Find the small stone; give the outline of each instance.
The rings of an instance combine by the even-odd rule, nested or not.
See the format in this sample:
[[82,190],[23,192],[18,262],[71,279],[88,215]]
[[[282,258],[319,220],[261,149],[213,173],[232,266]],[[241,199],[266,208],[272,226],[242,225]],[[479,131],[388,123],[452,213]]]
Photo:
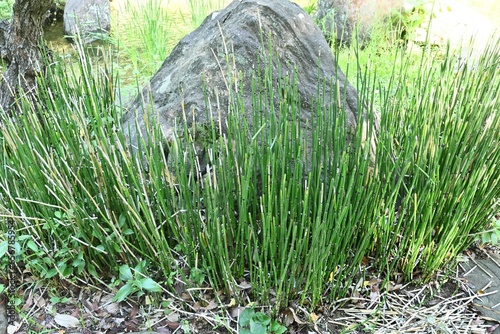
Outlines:
[[108,36],[110,31],[111,13],[109,0],[67,0],[64,10],[63,18],[64,26],[64,33],[72,39],[78,34],[85,45],[100,39],[104,36]]

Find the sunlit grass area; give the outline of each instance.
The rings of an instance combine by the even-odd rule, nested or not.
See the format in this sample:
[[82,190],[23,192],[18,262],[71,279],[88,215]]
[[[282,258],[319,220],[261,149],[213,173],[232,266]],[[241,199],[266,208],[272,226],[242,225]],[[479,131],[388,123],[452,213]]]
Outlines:
[[[226,0],[205,1],[151,0],[147,1],[133,0],[114,1],[113,6],[114,30],[113,39],[118,45],[120,52],[120,65],[124,75],[124,80],[135,84],[136,80],[129,80],[138,77],[141,83],[147,78],[153,75],[174,46],[186,35],[197,28],[210,13],[222,9],[232,1]],[[296,2],[300,5],[313,8],[312,0],[303,0]]]
[[470,5],[475,8],[488,18],[499,28],[500,22],[500,2],[493,0],[462,0],[463,3]]

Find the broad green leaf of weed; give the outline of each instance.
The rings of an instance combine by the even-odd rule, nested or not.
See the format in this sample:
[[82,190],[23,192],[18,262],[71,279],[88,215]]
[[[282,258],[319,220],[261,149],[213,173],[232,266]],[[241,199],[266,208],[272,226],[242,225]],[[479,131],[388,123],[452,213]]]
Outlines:
[[55,269],[48,270],[45,275],[45,278],[49,279],[52,278],[58,274],[58,273],[57,269],[53,268]]
[[125,282],[131,280],[133,277],[132,271],[128,265],[122,265],[119,270],[120,274],[120,279]]
[[83,252],[80,252],[78,256],[74,261],[73,259],[72,266],[76,268],[77,268],[77,273],[80,274],[85,268],[85,261],[83,257]]
[[31,249],[32,251],[37,252],[39,251],[39,249],[35,242],[31,240],[29,240],[27,244],[27,247]]
[[141,288],[151,292],[161,292],[162,290],[158,283],[156,283],[153,279],[149,278],[146,278],[140,281]]
[[247,308],[240,314],[239,318],[239,322],[240,326],[245,327],[249,325],[251,320],[254,316],[255,315],[255,311],[253,309]]
[[252,318],[254,321],[259,323],[267,327],[267,325],[269,325],[271,321],[270,317],[267,315],[261,312],[257,312],[253,318]]
[[136,289],[132,284],[128,283],[127,283],[119,289],[116,295],[113,299],[115,301],[120,302],[126,299],[129,295],[133,294],[136,290]]
[[267,326],[266,326],[259,322],[252,319],[250,322],[250,332],[253,334],[267,334]]
[[498,243],[498,235],[497,233],[499,232],[495,232],[491,234],[491,239],[490,237],[491,242],[493,245],[497,245]]
[[271,333],[281,334],[286,332],[287,328],[281,325],[276,321],[272,321],[274,322],[271,322],[270,328],[269,328]]
[[8,244],[7,240],[3,240],[5,241],[0,242],[0,258],[4,258],[2,257],[7,253],[8,249]]

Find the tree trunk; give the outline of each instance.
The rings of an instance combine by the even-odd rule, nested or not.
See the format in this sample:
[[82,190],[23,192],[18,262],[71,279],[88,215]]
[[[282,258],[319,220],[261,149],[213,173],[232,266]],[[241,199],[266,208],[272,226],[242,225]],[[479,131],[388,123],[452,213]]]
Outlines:
[[37,86],[36,81],[37,75],[44,70],[43,55],[44,46],[43,41],[43,25],[44,17],[52,4],[52,0],[16,0],[13,7],[13,15],[12,20],[5,37],[5,44],[1,48],[0,54],[7,64],[7,68],[2,77],[2,81],[0,87],[0,108],[10,116],[19,112],[19,105],[15,102],[19,96],[20,92],[24,92],[33,97],[35,96]]

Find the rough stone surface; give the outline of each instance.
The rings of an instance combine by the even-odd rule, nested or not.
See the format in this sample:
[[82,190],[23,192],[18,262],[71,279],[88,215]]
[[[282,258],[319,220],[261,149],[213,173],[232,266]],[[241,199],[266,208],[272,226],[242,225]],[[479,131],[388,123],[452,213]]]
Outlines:
[[[474,306],[481,314],[497,323],[500,323],[500,292],[498,291],[500,287],[500,255],[497,253],[486,253],[489,255],[484,259],[471,259],[466,262],[462,262],[461,265],[465,272],[463,281],[468,285],[471,290],[477,293],[477,299],[475,299]],[[493,332],[496,333],[500,333],[500,328]]]
[[392,11],[403,7],[405,0],[318,0],[318,9],[316,17],[321,26],[326,38],[331,41],[335,41],[339,45],[349,45],[357,30],[357,37],[359,42],[363,43],[369,40],[371,30],[377,18],[382,18]]
[[98,40],[104,35],[108,35],[110,31],[110,5],[109,0],[67,0],[64,11],[63,19],[64,23],[64,33],[71,37],[79,34],[85,44]]
[[[230,103],[229,82],[238,76],[238,90],[244,93],[245,116],[248,124],[252,125],[251,112],[252,76],[264,77],[264,70],[270,63],[268,55],[269,43],[260,39],[270,37],[273,51],[272,66],[275,96],[275,110],[279,110],[278,81],[293,77],[293,69],[297,69],[298,88],[301,104],[299,118],[306,137],[307,145],[311,146],[310,130],[311,118],[316,112],[315,101],[318,89],[318,79],[338,80],[341,92],[345,92],[346,96],[342,104],[345,110],[349,133],[356,126],[358,97],[357,93],[337,66],[329,46],[313,19],[297,5],[287,0],[235,0],[226,9],[208,16],[199,28],[181,40],[146,87],[130,106],[122,121],[122,126],[132,147],[136,146],[140,138],[148,138],[148,125],[153,117],[159,122],[165,142],[171,142],[177,129],[181,133],[185,121],[189,127],[209,122],[212,117],[223,130]],[[325,104],[338,103],[337,98],[330,102],[331,89],[328,84],[324,93]],[[203,86],[205,87],[209,106],[207,111]],[[258,72],[259,58],[262,63]],[[278,71],[278,60],[282,70]]]

